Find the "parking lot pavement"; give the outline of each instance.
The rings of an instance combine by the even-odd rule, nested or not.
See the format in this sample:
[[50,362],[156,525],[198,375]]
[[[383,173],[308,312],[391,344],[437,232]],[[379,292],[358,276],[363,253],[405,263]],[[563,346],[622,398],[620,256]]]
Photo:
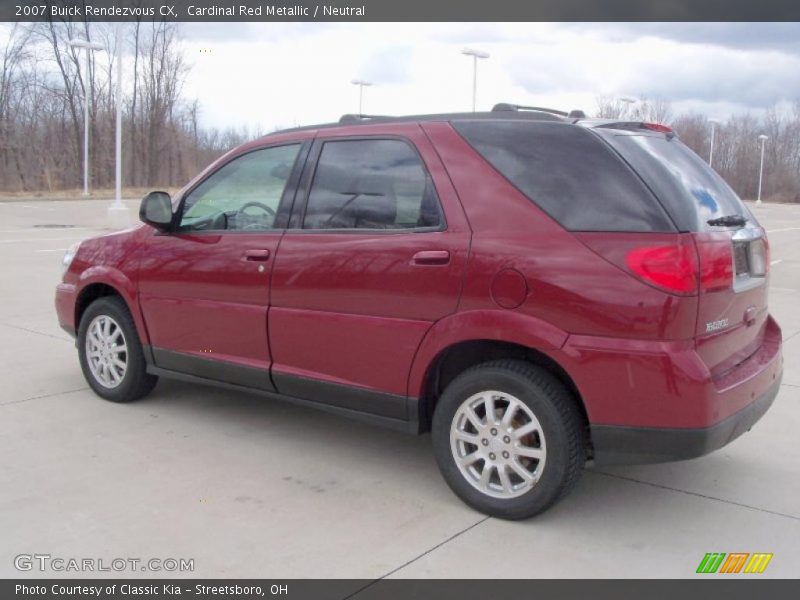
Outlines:
[[[46,553],[63,558],[194,558],[194,577],[689,577],[706,552],[774,552],[764,577],[796,577],[800,538],[800,312],[800,206],[764,206],[754,210],[770,233],[772,272],[770,305],[784,331],[785,376],[776,404],[750,433],[710,456],[678,464],[589,469],[570,497],[548,512],[527,522],[512,523],[484,517],[461,504],[440,478],[431,452],[429,436],[413,437],[318,412],[239,393],[162,380],[151,397],[129,405],[115,405],[93,396],[82,378],[72,340],[58,328],[52,302],[63,250],[76,240],[103,232],[106,203],[95,201],[0,203],[0,443],[0,577],[21,576],[12,563],[18,553]],[[50,572],[49,576],[82,576],[78,573]]]

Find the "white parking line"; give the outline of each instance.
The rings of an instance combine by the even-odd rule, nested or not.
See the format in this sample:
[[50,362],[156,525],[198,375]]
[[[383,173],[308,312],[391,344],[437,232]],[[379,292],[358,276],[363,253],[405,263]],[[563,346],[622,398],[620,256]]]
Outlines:
[[773,233],[789,231],[793,231],[800,230],[800,227],[788,227],[790,228],[771,229],[767,230],[767,233]]
[[34,239],[20,239],[0,240],[0,243],[19,243],[32,242],[39,243],[53,241],[68,241],[66,240],[78,241],[84,239],[83,237],[64,237],[60,238]]
[[783,263],[783,259],[778,259],[771,261],[770,265],[776,265],[781,263],[782,261]]
[[87,227],[45,227],[43,228],[24,228],[0,230],[0,233],[17,233],[21,234],[36,233],[48,233],[56,231],[60,232],[65,230],[74,231],[78,231],[91,229]]
[[45,252],[66,252],[66,248],[59,248],[55,249],[41,249],[34,251],[38,253]]

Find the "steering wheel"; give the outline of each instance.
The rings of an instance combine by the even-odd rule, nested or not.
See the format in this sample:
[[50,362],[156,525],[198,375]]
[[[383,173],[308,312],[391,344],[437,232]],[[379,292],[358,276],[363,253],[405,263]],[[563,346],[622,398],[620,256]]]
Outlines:
[[[255,215],[249,215],[245,212],[248,208],[255,207],[263,211],[268,216],[275,217],[276,213],[272,208],[258,201],[252,201],[246,203],[239,208],[236,213],[236,220],[239,221],[240,217],[244,217],[240,220],[247,221],[257,216]],[[241,229],[250,229],[261,228],[263,224],[250,222]]]
[[252,201],[246,203],[240,207],[237,211],[238,214],[244,214],[247,209],[251,207],[256,207],[261,209],[269,215],[274,217],[276,213],[272,208],[260,202],[256,201]]

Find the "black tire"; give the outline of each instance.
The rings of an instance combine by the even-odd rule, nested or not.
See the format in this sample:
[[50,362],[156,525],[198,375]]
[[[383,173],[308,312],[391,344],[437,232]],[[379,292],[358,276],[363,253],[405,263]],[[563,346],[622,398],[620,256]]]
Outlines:
[[[585,462],[584,420],[574,398],[556,378],[541,368],[521,360],[499,360],[482,364],[464,371],[449,384],[436,405],[432,426],[432,434],[435,457],[445,480],[455,494],[471,507],[490,516],[513,520],[529,518],[546,510],[569,492],[579,479]],[[471,483],[458,467],[451,448],[450,431],[457,411],[469,397],[490,390],[510,394],[528,407],[540,424],[546,443],[546,458],[538,481],[526,491],[515,497],[497,498],[481,491]]]
[[[146,364],[141,343],[132,318],[125,302],[117,296],[106,296],[96,300],[88,306],[81,318],[78,331],[78,348],[81,367],[85,378],[94,392],[102,398],[115,402],[131,402],[148,394],[156,384],[159,378],[146,372]],[[92,372],[88,364],[86,340],[89,327],[93,320],[101,316],[107,316],[114,320],[122,331],[127,349],[126,357],[127,367],[118,385],[112,388],[104,386]]]

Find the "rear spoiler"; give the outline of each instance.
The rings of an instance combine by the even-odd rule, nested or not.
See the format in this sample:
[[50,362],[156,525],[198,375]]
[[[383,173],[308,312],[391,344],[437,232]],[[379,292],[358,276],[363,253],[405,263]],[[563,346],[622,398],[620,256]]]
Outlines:
[[607,122],[594,126],[597,128],[602,128],[619,129],[632,131],[643,130],[652,131],[666,134],[670,139],[676,136],[675,132],[668,126],[663,124],[650,122],[624,121],[613,121],[611,122]]

